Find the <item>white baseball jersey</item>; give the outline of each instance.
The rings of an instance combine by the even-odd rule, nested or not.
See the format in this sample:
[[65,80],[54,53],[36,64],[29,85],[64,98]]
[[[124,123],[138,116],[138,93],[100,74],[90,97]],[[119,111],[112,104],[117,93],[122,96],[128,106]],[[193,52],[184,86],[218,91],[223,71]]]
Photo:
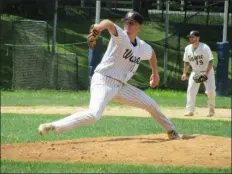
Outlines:
[[141,40],[137,37],[137,45],[135,46],[132,45],[128,36],[122,29],[115,25],[118,33],[117,37],[111,34],[111,39],[108,46],[107,50],[101,62],[97,67],[93,76],[91,80],[91,86],[90,91],[91,95],[89,107],[89,110],[81,112],[75,113],[65,118],[51,123],[55,128],[56,132],[62,132],[80,127],[86,125],[94,123],[102,117],[104,111],[106,106],[112,99],[133,106],[144,109],[149,112],[154,119],[168,132],[176,129],[175,127],[165,115],[161,111],[156,103],[152,98],[148,96],[141,90],[131,85],[126,83],[134,74],[138,67],[140,60],[149,60],[152,55],[152,48],[147,44]]
[[136,36],[137,45],[135,46],[132,45],[128,36],[126,32],[122,30],[119,26],[115,25],[116,28],[118,33],[118,36],[113,36],[115,35],[111,34],[111,38],[108,47],[100,64],[96,67],[95,72],[108,76],[109,76],[122,82],[125,83],[133,76],[137,69],[141,60],[148,60],[151,58],[152,54],[152,50],[151,46],[146,43],[142,40],[141,40],[137,37]]
[[213,56],[211,51],[208,45],[205,44],[200,42],[197,48],[195,49],[192,48],[192,44],[189,44],[189,45],[185,47],[185,51],[183,59],[184,62],[189,62],[193,70],[193,71],[198,72],[202,71],[206,71],[208,66],[209,61],[213,59]]
[[[200,83],[196,83],[193,79],[193,75],[194,76],[196,72],[204,72],[207,70],[208,64],[210,60],[213,60],[213,56],[211,51],[208,45],[205,44],[200,42],[197,48],[195,49],[192,48],[192,44],[186,46],[184,56],[182,61],[189,62],[192,68],[192,71],[189,78],[187,93],[187,100],[186,107],[188,112],[194,112],[195,108],[196,98],[200,85]],[[205,90],[205,92],[208,96],[208,102],[209,108],[214,108],[215,106],[215,84],[214,71],[212,67],[208,75],[208,80],[204,82]]]

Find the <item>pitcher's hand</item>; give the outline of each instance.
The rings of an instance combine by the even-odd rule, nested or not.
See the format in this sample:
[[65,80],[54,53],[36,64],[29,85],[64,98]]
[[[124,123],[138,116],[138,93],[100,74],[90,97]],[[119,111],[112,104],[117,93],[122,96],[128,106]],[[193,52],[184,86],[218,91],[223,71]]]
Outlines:
[[182,82],[183,81],[186,80],[186,74],[184,72],[181,77]]
[[154,74],[151,74],[150,79],[150,87],[154,88],[159,85],[160,78],[158,73]]

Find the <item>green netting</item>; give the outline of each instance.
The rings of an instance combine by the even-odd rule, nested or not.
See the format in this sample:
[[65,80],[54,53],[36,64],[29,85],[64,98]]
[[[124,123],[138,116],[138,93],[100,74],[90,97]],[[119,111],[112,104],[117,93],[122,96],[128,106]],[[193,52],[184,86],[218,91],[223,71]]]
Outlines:
[[48,53],[47,30],[47,23],[42,21],[20,20],[22,21],[17,21],[13,23],[13,79],[12,83],[13,89],[36,89],[47,88],[49,84],[48,81],[49,72],[46,67],[50,64],[47,54]]
[[78,85],[78,66],[77,55],[73,53],[57,53],[53,55],[50,51],[49,46],[47,39],[47,23],[42,21],[35,21],[24,20],[20,21],[13,22],[13,43],[12,47],[13,53],[13,76],[12,85],[13,89],[17,90],[22,89],[43,89],[48,88],[53,89],[72,90],[76,90]]
[[57,70],[57,75],[55,76],[56,88],[62,90],[77,90],[78,88],[78,62],[77,55],[73,53],[64,53],[62,54],[56,54],[57,63],[57,67],[56,72]]

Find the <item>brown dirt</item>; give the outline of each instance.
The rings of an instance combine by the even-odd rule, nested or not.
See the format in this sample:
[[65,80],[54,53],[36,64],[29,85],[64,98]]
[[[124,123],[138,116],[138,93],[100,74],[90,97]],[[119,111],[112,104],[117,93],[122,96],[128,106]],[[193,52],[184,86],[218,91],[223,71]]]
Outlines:
[[24,144],[9,144],[1,145],[1,159],[15,160],[20,161],[31,161],[76,162],[99,163],[106,163],[143,164],[150,165],[189,166],[216,167],[231,167],[231,138],[218,137],[203,135],[183,135],[183,139],[170,141],[167,138],[166,134],[158,134],[156,135],[126,136],[120,137],[109,137],[93,138],[63,141],[53,141]]
[[[1,106],[1,113],[8,113],[29,114],[66,114],[68,115],[75,112],[80,111],[87,109],[87,107],[80,107],[58,106],[29,106],[31,107],[23,106]],[[208,113],[208,108],[196,108],[195,116],[191,117],[187,117],[182,115],[186,112],[185,108],[171,107],[161,107],[162,112],[170,118],[176,118],[197,119],[208,119],[219,120],[217,119],[224,120],[231,120],[231,109],[227,109],[217,108],[215,109],[216,115],[213,117],[205,117]],[[118,107],[107,106],[104,115],[111,116],[124,116],[145,117],[150,117],[149,113],[141,109],[132,107]]]

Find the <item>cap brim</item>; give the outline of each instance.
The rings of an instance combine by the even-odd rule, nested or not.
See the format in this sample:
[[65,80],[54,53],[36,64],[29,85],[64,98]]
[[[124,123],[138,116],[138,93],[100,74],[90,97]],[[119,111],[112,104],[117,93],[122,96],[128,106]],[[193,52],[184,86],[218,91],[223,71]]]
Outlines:
[[199,37],[201,36],[192,35],[188,35],[186,36],[187,38],[192,37]]
[[120,20],[125,21],[127,20],[135,22],[139,24],[142,24],[137,21],[133,19],[129,18],[123,18]]

